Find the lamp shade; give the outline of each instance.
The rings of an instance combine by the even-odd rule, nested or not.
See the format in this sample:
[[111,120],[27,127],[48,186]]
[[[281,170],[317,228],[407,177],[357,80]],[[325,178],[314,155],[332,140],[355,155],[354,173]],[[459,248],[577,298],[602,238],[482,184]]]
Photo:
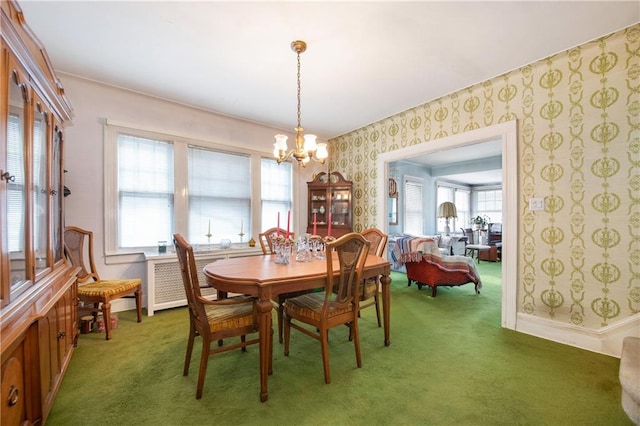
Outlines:
[[444,202],[439,205],[438,210],[438,218],[452,218],[457,217],[457,212],[455,204],[451,202]]

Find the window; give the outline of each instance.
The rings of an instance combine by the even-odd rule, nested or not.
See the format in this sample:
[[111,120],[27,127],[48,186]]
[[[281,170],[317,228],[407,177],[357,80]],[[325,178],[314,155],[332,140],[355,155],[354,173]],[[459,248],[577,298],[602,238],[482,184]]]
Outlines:
[[476,201],[476,211],[475,215],[485,216],[485,215],[489,217],[491,223],[502,223],[502,189],[487,189],[485,190],[474,190]]
[[191,139],[177,135],[145,130],[107,120],[105,127],[105,252],[107,256],[134,254],[143,251],[156,251],[158,242],[165,241],[170,245],[174,232],[184,235],[195,248],[217,248],[223,238],[235,243],[246,243],[252,237],[256,238],[260,226],[275,226],[278,211],[284,214],[293,207],[292,197],[297,188],[292,176],[293,172],[291,162],[279,164],[274,160],[263,158],[264,153]]
[[405,185],[404,183],[405,197],[404,232],[413,235],[423,235],[424,216],[423,213],[424,208],[423,197],[423,180],[421,179],[409,177],[405,177]]
[[235,243],[240,241],[240,231],[250,234],[251,202],[250,156],[215,151],[198,147],[190,146],[188,150],[188,185],[189,193],[188,206],[189,239],[192,244],[203,244],[209,242],[208,234],[212,234],[217,242],[221,239],[228,239]]
[[276,160],[263,158],[261,161],[261,230],[263,231],[277,226],[277,212],[289,212],[292,207],[292,165],[288,162],[278,164]]
[[134,248],[154,246],[160,240],[170,241],[173,229],[174,176],[173,161],[173,145],[168,142],[143,138],[120,133],[118,139],[118,248]]
[[[443,202],[448,201],[453,202],[456,206],[457,218],[450,218],[449,223],[450,229],[452,233],[460,231],[460,228],[467,228],[470,220],[470,189],[466,187],[440,181],[437,185],[437,206]],[[446,222],[445,218],[437,218],[437,233],[443,233]],[[436,218],[437,216],[437,208],[436,206]]]

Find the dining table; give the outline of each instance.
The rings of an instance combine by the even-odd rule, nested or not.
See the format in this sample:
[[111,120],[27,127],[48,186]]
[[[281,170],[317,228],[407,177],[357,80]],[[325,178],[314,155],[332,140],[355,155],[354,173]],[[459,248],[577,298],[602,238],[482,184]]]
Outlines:
[[[297,262],[293,256],[289,264],[275,263],[275,255],[259,256],[239,257],[217,260],[205,266],[203,272],[208,285],[215,288],[219,299],[225,298],[230,293],[249,295],[257,299],[257,304],[259,327],[260,401],[265,402],[268,398],[268,377],[271,373],[270,369],[272,353],[272,319],[273,301],[280,294],[324,288],[327,280],[327,260],[313,257],[311,261]],[[380,277],[382,296],[384,335],[384,346],[390,346],[390,263],[386,258],[368,254],[361,279]]]

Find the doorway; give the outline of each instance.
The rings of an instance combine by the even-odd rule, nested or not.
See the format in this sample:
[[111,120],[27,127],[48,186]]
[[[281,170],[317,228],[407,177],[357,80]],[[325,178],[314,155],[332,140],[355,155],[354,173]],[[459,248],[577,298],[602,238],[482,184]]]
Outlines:
[[[432,153],[445,151],[449,149],[481,144],[488,141],[499,139],[502,145],[502,180],[503,196],[502,207],[503,215],[502,238],[503,245],[502,262],[502,306],[501,323],[502,327],[515,330],[517,313],[517,236],[518,228],[517,153],[517,120],[503,123],[399,149],[391,152],[383,153],[378,156],[376,184],[378,188],[385,188],[389,177],[389,163],[400,160]],[[386,203],[378,203],[384,207],[378,210],[376,220],[382,230],[388,233],[388,224],[385,220],[388,216]]]

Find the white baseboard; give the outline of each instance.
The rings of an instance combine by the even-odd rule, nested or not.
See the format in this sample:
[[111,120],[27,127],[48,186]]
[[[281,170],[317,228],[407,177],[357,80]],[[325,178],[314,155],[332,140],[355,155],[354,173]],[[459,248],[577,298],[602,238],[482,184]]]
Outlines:
[[516,331],[591,351],[619,358],[621,354],[623,337],[634,336],[640,337],[640,314],[633,315],[613,325],[596,330],[591,330],[569,324],[565,324],[518,312]]

